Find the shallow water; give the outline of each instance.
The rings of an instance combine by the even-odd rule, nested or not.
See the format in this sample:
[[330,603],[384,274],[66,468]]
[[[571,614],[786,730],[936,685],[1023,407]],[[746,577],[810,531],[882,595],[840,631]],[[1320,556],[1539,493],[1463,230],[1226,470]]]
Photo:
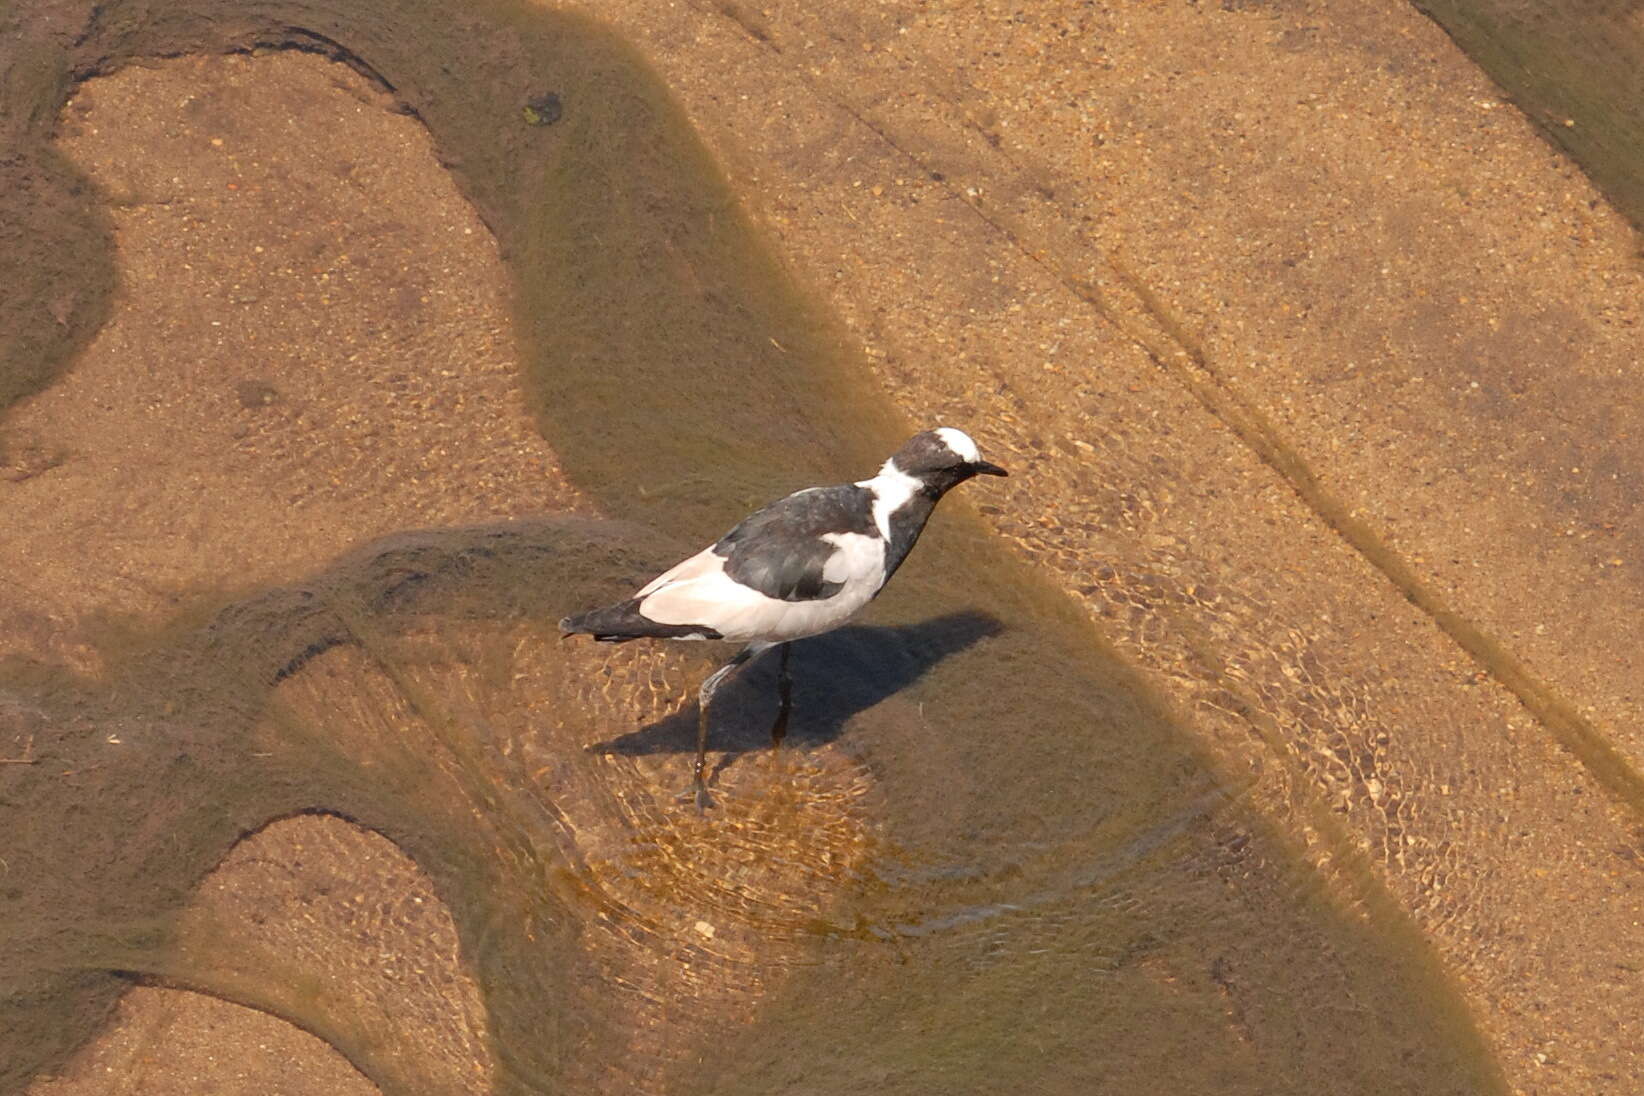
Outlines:
[[[17,772],[4,808],[13,838],[4,980],[8,1081],[54,1059],[91,1031],[124,971],[151,973],[277,1012],[328,1038],[389,1092],[461,1091],[466,1063],[444,1057],[440,1018],[374,1007],[348,985],[304,982],[277,957],[240,955],[172,927],[192,887],[240,834],[296,810],[330,809],[382,831],[430,872],[451,909],[486,1007],[498,1091],[765,1091],[802,1082],[811,1091],[1489,1091],[1500,1082],[1429,951],[1365,876],[1345,895],[1300,864],[1298,833],[1277,833],[1260,820],[1067,598],[1000,547],[963,503],[951,502],[873,616],[874,623],[797,645],[795,713],[784,752],[767,749],[771,668],[757,666],[721,694],[716,792],[722,807],[705,818],[677,801],[694,739],[685,697],[710,655],[560,643],[550,621],[623,590],[785,489],[871,471],[908,428],[882,408],[834,324],[799,296],[763,249],[677,112],[631,53],[581,21],[495,8],[495,23],[454,27],[430,4],[365,5],[345,16],[302,4],[201,5],[162,25],[111,4],[61,71],[106,69],[132,56],[296,39],[342,43],[418,112],[504,247],[521,284],[517,312],[544,431],[576,483],[618,524],[560,521],[422,533],[368,547],[303,584],[217,602],[160,630],[139,627],[107,652],[116,672],[93,684],[53,667],[11,666],[4,679],[19,716],[58,728],[66,767],[114,732],[134,748],[81,778],[72,802],[35,772]],[[518,105],[552,90],[565,107],[554,126],[523,126]],[[63,874],[65,857],[101,870]]]
[[1636,0],[1569,0],[1529,4],[1511,0],[1419,0],[1417,7],[1432,16],[1550,138],[1563,147],[1634,225],[1644,230],[1644,18],[1644,6]]

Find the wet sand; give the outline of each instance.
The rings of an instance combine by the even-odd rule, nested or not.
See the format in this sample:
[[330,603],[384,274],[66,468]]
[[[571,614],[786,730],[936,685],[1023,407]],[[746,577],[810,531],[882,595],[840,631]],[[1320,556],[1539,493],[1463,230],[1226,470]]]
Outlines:
[[[1183,379],[1203,376],[1257,410],[1325,488],[1366,519],[1394,557],[1528,665],[1630,764],[1627,622],[1637,571],[1599,558],[1638,527],[1618,445],[1633,437],[1626,386],[1598,381],[1628,367],[1602,322],[1531,321],[1516,337],[1492,335],[1531,298],[1554,314],[1627,318],[1638,268],[1627,231],[1428,26],[1391,7],[1343,28],[1305,10],[1156,13],[1092,29],[1072,10],[1060,24],[1102,57],[1073,56],[1054,30],[1037,39],[959,14],[911,19],[615,9],[606,13],[647,46],[794,270],[845,317],[905,415],[959,421],[1021,473],[988,518],[1075,593],[1134,662],[1156,677],[1229,772],[1255,772],[1251,799],[1300,830],[1348,909],[1382,886],[1437,944],[1517,1090],[1597,1091],[1638,1073],[1625,1003],[1639,830],[1625,781],[1584,767],[1370,557],[1346,540]],[[87,157],[124,171],[129,197],[112,184],[127,306],[62,383],[7,416],[18,502],[38,507],[15,557],[41,559],[41,586],[11,592],[12,650],[84,662],[95,610],[146,617],[201,580],[189,563],[233,547],[248,584],[298,572],[377,532],[577,503],[566,488],[545,499],[543,452],[521,409],[472,419],[489,467],[434,462],[425,486],[401,455],[435,450],[456,411],[515,402],[498,306],[504,276],[474,222],[429,155],[395,162],[417,128],[311,57],[174,63],[108,79],[112,107],[150,102],[168,79],[180,105],[208,86],[222,114],[173,118],[174,136],[111,120],[106,152],[79,133]],[[229,141],[278,140],[281,161],[353,110],[350,169],[384,188],[297,192],[342,141],[315,142],[314,162],[265,183],[229,159]],[[244,364],[271,355],[254,318],[226,341],[203,306],[228,285],[259,299],[220,306],[285,317],[337,306],[321,329],[278,329],[273,354],[337,371],[297,393]],[[447,355],[470,390],[428,384],[375,419],[357,393],[392,383],[394,357]],[[388,250],[362,279],[334,233],[269,232],[323,208]],[[1602,463],[1617,460],[1611,488],[1515,493],[1512,483]],[[428,341],[383,351],[350,374],[315,344],[408,338]],[[198,1015],[177,991],[144,991],[108,1039],[167,1010]],[[215,202],[232,183],[296,205],[229,219]],[[1557,346],[1592,383],[1546,385],[1535,369]],[[131,371],[155,345],[213,372]],[[238,513],[215,501],[263,475],[271,500]],[[284,263],[224,268],[247,247],[289,246]],[[1401,312],[1460,283],[1466,288],[1425,322]],[[250,1014],[215,1030],[220,1045],[261,1037]],[[50,568],[88,538],[107,566]],[[1412,250],[1410,226],[1438,221],[1452,238]],[[254,518],[295,504],[302,535]],[[170,475],[121,478],[108,470],[146,461]],[[1472,407],[1522,373],[1526,392]],[[384,221],[424,191],[429,213]],[[275,129],[269,103],[312,122]],[[1558,423],[1544,449],[1511,443]],[[427,241],[402,242],[418,224],[445,227]],[[1540,225],[1557,193],[1560,232]],[[1575,513],[1592,535],[1558,535]],[[1540,250],[1483,264],[1508,246]],[[956,76],[939,59],[976,58]],[[410,322],[431,310],[447,327]]]

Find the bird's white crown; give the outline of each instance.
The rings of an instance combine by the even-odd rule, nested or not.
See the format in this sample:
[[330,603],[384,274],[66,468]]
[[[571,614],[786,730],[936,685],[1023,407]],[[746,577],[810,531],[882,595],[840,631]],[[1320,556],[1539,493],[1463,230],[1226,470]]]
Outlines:
[[938,427],[934,432],[954,454],[967,463],[973,463],[980,460],[979,448],[970,436],[961,430],[950,427]]

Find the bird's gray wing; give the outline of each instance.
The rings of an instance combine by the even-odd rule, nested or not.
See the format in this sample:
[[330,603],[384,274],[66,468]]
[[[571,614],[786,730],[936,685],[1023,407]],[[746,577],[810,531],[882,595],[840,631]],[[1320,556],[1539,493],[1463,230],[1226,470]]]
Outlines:
[[726,560],[725,573],[734,580],[769,597],[787,601],[821,600],[834,596],[845,584],[827,579],[824,570],[839,546],[822,538],[827,534],[851,533],[879,537],[872,515],[872,494],[864,488],[851,484],[832,487],[814,488],[792,494],[750,515],[716,543],[712,551]]

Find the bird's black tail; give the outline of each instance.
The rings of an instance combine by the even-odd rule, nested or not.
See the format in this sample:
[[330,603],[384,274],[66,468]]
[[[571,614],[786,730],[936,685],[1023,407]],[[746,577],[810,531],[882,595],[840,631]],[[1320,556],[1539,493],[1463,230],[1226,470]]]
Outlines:
[[659,623],[643,616],[639,610],[640,599],[635,598],[607,607],[595,609],[563,618],[558,625],[565,634],[590,634],[599,642],[624,642],[639,638],[709,639],[716,640],[723,637],[715,630],[701,626]]

